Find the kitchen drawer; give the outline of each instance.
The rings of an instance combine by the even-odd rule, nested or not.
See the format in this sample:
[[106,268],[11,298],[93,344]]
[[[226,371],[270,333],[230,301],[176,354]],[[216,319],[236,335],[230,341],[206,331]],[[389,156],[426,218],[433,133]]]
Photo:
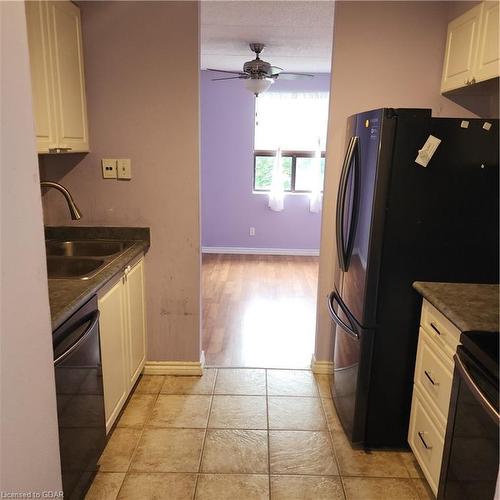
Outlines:
[[408,441],[421,468],[434,494],[437,495],[444,443],[444,435],[445,429],[438,424],[436,419],[429,407],[421,395],[417,386],[414,386]]
[[441,353],[438,345],[432,340],[427,332],[421,328],[419,334],[419,340],[415,370],[414,381],[424,395],[428,398],[443,426],[445,426],[448,412],[453,375],[453,366],[450,360]]
[[460,330],[432,305],[428,301],[424,300],[423,302],[421,320],[421,325],[430,335],[444,350],[446,355],[451,359],[455,353],[458,343],[459,345]]

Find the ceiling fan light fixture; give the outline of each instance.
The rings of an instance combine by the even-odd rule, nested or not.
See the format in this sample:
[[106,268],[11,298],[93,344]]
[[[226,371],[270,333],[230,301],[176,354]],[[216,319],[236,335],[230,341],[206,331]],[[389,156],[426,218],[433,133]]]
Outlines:
[[270,78],[249,78],[245,80],[245,85],[246,89],[250,91],[257,96],[262,93],[269,89],[272,84],[274,83],[274,79]]

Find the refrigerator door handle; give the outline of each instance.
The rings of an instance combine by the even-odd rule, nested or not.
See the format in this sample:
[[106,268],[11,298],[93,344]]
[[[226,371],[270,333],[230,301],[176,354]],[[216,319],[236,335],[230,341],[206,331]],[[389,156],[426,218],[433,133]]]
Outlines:
[[[353,245],[355,232],[357,221],[357,207],[359,195],[359,158],[358,147],[359,139],[356,135],[350,139],[344,160],[340,181],[338,194],[336,216],[336,235],[339,264],[340,269],[344,272],[348,270],[349,260]],[[353,200],[353,213],[350,225],[347,246],[344,237],[344,215],[349,176],[353,165],[353,158],[354,160],[355,174]]]
[[[332,320],[338,325],[342,328],[352,337],[357,340],[359,340],[359,334],[355,330],[355,328],[346,311],[336,292],[332,291],[328,298],[328,308],[329,314]],[[347,318],[349,319],[350,326],[345,323],[336,313],[333,304],[334,300],[337,302]]]

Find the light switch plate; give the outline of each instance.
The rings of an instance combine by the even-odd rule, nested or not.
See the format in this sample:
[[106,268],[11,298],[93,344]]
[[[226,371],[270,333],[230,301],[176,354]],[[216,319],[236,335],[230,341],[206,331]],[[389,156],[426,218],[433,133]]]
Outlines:
[[118,159],[117,161],[117,165],[118,179],[131,179],[132,175],[131,174],[131,160],[129,159]]
[[102,170],[102,175],[104,179],[116,179],[117,177],[117,160],[115,159],[103,159],[101,160]]

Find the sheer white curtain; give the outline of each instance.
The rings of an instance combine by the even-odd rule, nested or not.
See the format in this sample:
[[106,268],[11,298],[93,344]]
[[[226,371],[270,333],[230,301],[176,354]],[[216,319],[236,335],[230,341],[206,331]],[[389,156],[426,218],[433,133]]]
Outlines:
[[322,186],[321,163],[321,140],[318,136],[316,149],[311,176],[311,190],[309,204],[309,208],[310,212],[315,213],[319,213],[321,209],[322,203]]
[[310,197],[310,211],[319,212],[321,205],[321,151],[325,146],[328,115],[328,92],[307,92],[299,93],[267,92],[257,98],[255,137],[255,150],[275,150],[277,153],[273,170],[272,185],[269,197],[269,207],[273,210],[279,211],[284,209],[284,178],[281,166],[281,156],[280,151],[286,150],[295,151],[316,151],[316,159],[311,174],[311,181],[312,191]]
[[271,210],[276,211],[282,211],[284,208],[284,179],[281,162],[281,149],[277,148],[276,154],[273,167],[272,178],[271,186],[269,195],[268,206]]
[[276,150],[279,146],[282,150],[303,151],[315,151],[317,147],[318,137],[322,146],[325,144],[328,115],[328,92],[306,92],[300,93],[266,92],[258,97],[257,112],[257,121],[255,129],[255,150]]

